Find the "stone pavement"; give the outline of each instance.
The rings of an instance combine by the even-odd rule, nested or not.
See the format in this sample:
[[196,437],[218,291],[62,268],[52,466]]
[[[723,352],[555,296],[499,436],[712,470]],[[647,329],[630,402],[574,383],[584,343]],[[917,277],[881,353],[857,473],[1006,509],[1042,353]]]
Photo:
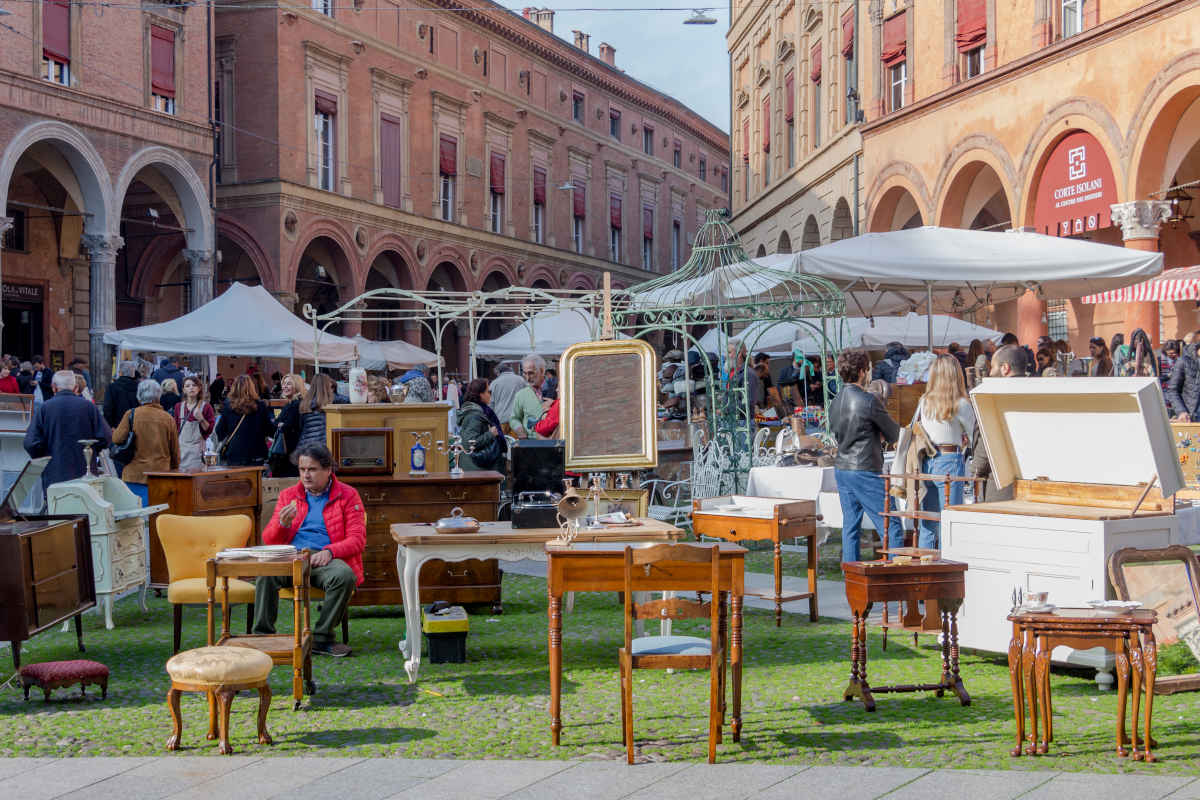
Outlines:
[[278,797],[293,800],[374,800],[394,797],[414,800],[528,798],[617,800],[736,800],[740,798],[839,800],[884,797],[899,800],[1001,800],[1009,797],[1036,800],[1156,800],[1197,800],[1200,796],[1200,777],[1063,773],[1047,771],[989,771],[745,764],[652,763],[630,766],[619,763],[584,761],[477,761],[279,757],[223,757],[211,755],[134,758],[0,759],[0,798],[19,800],[155,800],[159,798],[252,800]]

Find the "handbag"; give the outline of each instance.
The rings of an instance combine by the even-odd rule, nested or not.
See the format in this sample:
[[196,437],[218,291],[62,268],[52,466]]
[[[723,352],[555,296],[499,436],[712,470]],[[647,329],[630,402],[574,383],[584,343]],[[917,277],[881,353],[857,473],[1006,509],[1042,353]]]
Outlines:
[[502,456],[503,452],[500,437],[493,437],[492,441],[485,447],[474,451],[470,453],[473,462],[482,469],[489,469],[497,465]]
[[279,473],[287,470],[283,465],[291,463],[287,449],[286,438],[283,431],[283,426],[279,424],[267,454],[267,463],[273,476],[277,478]]
[[124,466],[129,464],[135,456],[136,451],[134,427],[134,409],[130,409],[128,413],[129,423],[129,432],[127,437],[123,443],[113,443],[109,449],[111,458],[116,462]]
[[220,445],[218,451],[219,458],[222,463],[226,462],[227,452],[232,441],[247,416],[243,414],[240,418],[234,429],[230,434]]

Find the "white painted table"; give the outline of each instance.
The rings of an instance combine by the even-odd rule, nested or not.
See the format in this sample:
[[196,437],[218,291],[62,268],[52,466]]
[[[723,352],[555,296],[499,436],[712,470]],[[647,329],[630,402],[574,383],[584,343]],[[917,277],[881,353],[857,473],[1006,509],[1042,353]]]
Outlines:
[[[438,534],[429,523],[404,523],[391,525],[392,538],[397,544],[397,573],[401,579],[407,637],[398,644],[406,659],[405,668],[410,684],[415,682],[420,671],[422,644],[421,615],[419,595],[419,577],[421,566],[431,559],[456,562],[473,559],[495,559],[508,562],[527,560],[547,561],[546,544],[560,535],[560,529],[513,529],[510,522],[482,522],[478,533],[458,534]],[[581,530],[576,542],[602,542],[655,543],[679,540],[683,535],[683,530],[659,521],[641,518],[636,526],[616,526],[599,531]]]

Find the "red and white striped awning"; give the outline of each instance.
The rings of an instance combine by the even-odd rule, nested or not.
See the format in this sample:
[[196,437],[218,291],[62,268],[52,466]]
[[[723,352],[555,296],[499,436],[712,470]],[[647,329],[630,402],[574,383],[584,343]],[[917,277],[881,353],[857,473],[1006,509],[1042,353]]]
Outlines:
[[1166,270],[1160,275],[1148,281],[1122,288],[1085,296],[1079,299],[1081,303],[1092,304],[1127,302],[1166,302],[1200,300],[1200,265]]

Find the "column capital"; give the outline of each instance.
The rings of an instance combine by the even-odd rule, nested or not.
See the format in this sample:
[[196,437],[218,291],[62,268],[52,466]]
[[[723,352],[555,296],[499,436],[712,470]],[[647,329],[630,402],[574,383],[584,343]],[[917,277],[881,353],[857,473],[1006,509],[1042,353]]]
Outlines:
[[1118,204],[1111,204],[1110,209],[1113,224],[1120,227],[1124,240],[1149,239],[1158,239],[1160,226],[1170,217],[1171,205],[1168,201],[1154,200],[1139,200]]
[[214,253],[210,250],[192,249],[184,249],[182,252],[184,258],[188,261],[192,274],[212,274],[213,268]]
[[126,244],[121,236],[112,236],[101,234],[84,234],[80,241],[81,247],[87,250],[92,260],[115,260],[116,253]]
[[10,217],[0,216],[0,234],[2,234],[12,227],[14,222],[13,218]]

